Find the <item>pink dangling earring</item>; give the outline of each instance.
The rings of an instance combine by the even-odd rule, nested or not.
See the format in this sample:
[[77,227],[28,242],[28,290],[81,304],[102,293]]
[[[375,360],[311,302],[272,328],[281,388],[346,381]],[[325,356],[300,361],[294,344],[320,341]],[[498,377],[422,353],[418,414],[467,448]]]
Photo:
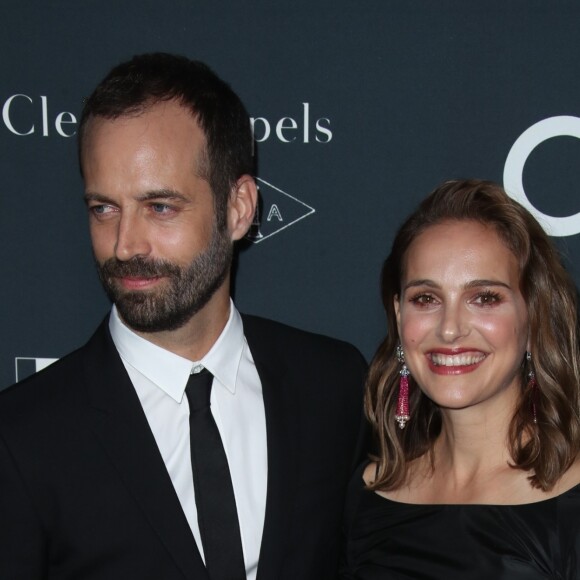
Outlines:
[[409,378],[410,373],[405,363],[405,359],[402,345],[399,343],[396,348],[396,356],[398,361],[402,366],[399,372],[400,376],[397,410],[395,417],[400,429],[403,429],[410,418],[409,411]]
[[531,398],[532,414],[534,424],[537,424],[537,415],[536,404],[538,388],[537,383],[533,369],[531,367],[531,362],[532,356],[530,351],[526,351],[526,360],[529,366],[528,377],[528,382],[527,387],[531,394]]

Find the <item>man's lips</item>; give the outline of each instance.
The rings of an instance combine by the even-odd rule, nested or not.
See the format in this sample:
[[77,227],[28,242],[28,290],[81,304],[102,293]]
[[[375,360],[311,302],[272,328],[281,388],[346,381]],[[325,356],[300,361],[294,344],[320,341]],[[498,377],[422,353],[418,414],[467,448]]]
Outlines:
[[479,350],[461,349],[449,350],[451,349],[437,349],[427,353],[427,359],[431,371],[437,374],[448,375],[462,374],[474,371],[480,366],[487,356],[487,354]]
[[121,285],[124,289],[129,290],[135,290],[146,289],[151,287],[157,284],[162,277],[158,276],[150,277],[126,276],[119,276],[115,278]]

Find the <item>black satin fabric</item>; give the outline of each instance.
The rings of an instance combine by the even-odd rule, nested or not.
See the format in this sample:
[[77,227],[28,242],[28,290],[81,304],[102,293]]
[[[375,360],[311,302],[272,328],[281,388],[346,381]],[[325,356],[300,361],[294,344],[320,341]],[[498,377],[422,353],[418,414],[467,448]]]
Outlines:
[[365,490],[362,475],[365,465],[361,465],[350,483],[347,500],[345,524],[345,540],[341,578],[347,580],[505,580],[580,579],[580,485],[557,497],[536,503],[520,505],[420,505],[395,502]]

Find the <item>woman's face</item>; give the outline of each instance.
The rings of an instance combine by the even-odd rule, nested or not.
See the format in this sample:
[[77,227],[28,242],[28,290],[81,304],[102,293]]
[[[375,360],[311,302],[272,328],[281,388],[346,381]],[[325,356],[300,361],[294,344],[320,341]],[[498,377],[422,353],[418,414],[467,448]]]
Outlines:
[[478,405],[506,405],[506,399],[513,401],[519,392],[519,371],[528,344],[528,313],[519,285],[519,270],[517,260],[492,228],[473,221],[448,221],[428,228],[413,241],[406,254],[400,297],[396,297],[395,306],[398,328],[408,368],[424,393],[442,408],[461,409]]

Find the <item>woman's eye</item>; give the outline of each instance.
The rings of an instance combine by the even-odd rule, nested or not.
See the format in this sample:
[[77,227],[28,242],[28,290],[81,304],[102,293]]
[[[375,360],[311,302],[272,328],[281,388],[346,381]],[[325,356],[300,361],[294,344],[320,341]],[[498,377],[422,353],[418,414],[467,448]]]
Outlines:
[[492,292],[485,292],[477,295],[473,301],[474,303],[479,304],[485,306],[489,306],[494,305],[501,302],[501,297],[499,294]]
[[412,297],[410,300],[412,303],[421,306],[425,306],[430,305],[435,303],[436,301],[435,297],[429,294],[419,294],[419,295]]

